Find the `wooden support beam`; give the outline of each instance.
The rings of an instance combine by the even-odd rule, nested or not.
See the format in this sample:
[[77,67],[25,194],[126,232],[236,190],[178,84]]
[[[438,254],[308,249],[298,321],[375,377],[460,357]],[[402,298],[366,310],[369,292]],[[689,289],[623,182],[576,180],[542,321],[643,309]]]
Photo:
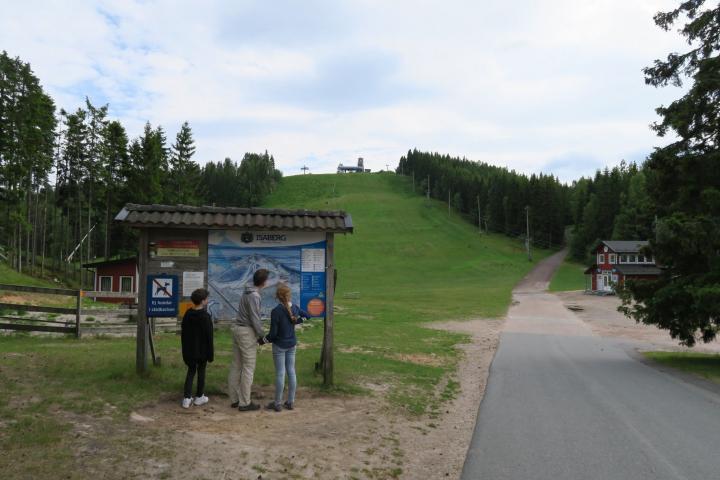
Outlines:
[[25,331],[55,332],[60,333],[75,333],[75,327],[59,327],[47,325],[36,325],[13,323],[0,323],[0,329],[10,330]]
[[54,307],[43,306],[27,305],[16,304],[8,303],[0,303],[0,309],[7,310],[19,311],[34,312],[49,313],[64,314],[76,314],[76,308]]
[[146,228],[140,229],[138,266],[139,272],[138,301],[137,327],[136,344],[136,369],[137,373],[142,374],[147,371],[149,353],[148,324],[146,315],[147,297],[146,299],[147,282],[148,242],[148,232]]
[[323,385],[328,386],[333,385],[334,365],[333,351],[334,335],[334,294],[335,276],[334,253],[334,233],[326,233],[327,242],[326,255],[326,306],[323,343],[321,360],[323,375]]
[[40,287],[25,286],[5,284],[0,284],[0,291],[6,291],[25,292],[30,293],[53,294],[58,295],[77,296],[77,290]]

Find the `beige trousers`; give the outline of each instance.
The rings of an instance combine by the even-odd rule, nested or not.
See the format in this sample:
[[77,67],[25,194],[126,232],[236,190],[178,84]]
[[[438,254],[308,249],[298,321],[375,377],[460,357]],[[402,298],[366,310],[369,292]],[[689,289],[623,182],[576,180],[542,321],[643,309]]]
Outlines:
[[240,406],[245,406],[251,403],[251,391],[256,363],[257,341],[255,334],[252,328],[244,326],[234,325],[231,329],[233,341],[233,354],[228,379],[228,393],[232,404],[238,402]]

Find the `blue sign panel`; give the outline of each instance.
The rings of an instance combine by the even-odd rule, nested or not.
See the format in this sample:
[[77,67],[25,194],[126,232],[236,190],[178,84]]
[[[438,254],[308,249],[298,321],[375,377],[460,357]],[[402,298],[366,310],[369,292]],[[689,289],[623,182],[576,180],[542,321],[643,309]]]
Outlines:
[[247,232],[211,230],[209,234],[208,283],[211,294],[209,309],[214,319],[231,319],[236,317],[238,304],[245,288],[251,286],[254,272],[261,268],[269,270],[269,276],[266,286],[261,292],[261,315],[266,318],[278,303],[275,296],[278,284],[286,284],[292,291],[292,303],[297,304],[313,317],[324,317],[326,300],[326,234],[321,232]]
[[147,275],[147,300],[146,315],[149,317],[172,317],[177,315],[178,311],[178,291],[180,286],[177,275],[171,275],[162,274],[158,275]]

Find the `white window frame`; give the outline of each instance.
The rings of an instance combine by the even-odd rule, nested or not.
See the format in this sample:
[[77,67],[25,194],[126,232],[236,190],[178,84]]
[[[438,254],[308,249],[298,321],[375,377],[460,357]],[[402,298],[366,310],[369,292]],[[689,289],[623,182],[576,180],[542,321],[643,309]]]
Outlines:
[[[120,276],[120,292],[123,293],[125,292],[130,293],[134,293],[134,288],[133,276]],[[129,279],[130,281],[130,289],[128,290],[123,290],[123,280],[125,279]]]
[[633,255],[628,255],[628,263],[637,263],[637,255],[635,254],[631,254]]
[[[107,291],[108,292],[112,292],[113,290],[113,276],[112,276],[102,275],[104,276],[99,276],[98,289],[103,292]],[[109,278],[110,280],[110,286],[109,290],[103,290],[102,287],[103,279],[105,278]]]
[[605,255],[604,253],[600,253],[599,255],[598,253],[598,264],[600,265],[605,263]]
[[610,254],[608,254],[609,262],[611,264],[616,264],[617,262],[617,255],[612,253]]
[[627,263],[628,259],[628,255],[627,254],[623,254],[619,256],[621,257],[620,258],[618,262],[620,264]]

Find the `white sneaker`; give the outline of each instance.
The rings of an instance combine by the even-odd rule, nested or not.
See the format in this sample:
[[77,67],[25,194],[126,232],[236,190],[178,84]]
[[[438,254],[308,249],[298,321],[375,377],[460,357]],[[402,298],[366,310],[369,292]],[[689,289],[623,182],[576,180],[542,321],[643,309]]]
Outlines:
[[195,406],[200,406],[208,403],[209,402],[209,398],[207,396],[203,395],[200,397],[196,397],[193,402]]
[[190,407],[192,402],[192,399],[190,398],[184,398],[182,402],[182,407],[186,409]]

